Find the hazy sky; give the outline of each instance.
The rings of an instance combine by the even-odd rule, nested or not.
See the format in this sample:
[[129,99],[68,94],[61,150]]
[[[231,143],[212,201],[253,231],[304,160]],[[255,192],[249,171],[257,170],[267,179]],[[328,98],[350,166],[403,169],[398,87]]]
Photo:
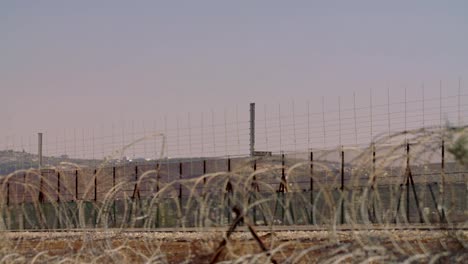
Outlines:
[[439,96],[439,80],[443,80],[443,94],[457,94],[460,77],[464,94],[467,90],[468,76],[468,1],[1,1],[0,6],[0,136],[2,140],[13,135],[27,137],[39,131],[59,131],[61,135],[74,128],[81,129],[133,120],[137,122],[159,120],[165,115],[171,120],[180,115],[185,119],[188,113],[196,117],[213,109],[216,114],[238,107],[242,120],[248,118],[248,102],[256,102],[259,109],[268,104],[274,110],[280,102],[286,105],[293,101],[304,106],[309,99],[313,106],[324,96],[326,101],[336,102],[339,95],[344,102],[351,102],[354,91],[360,104],[368,103],[371,88],[376,101],[387,102],[387,87],[395,100],[401,100],[406,86],[409,98],[420,98],[422,82],[428,97]]

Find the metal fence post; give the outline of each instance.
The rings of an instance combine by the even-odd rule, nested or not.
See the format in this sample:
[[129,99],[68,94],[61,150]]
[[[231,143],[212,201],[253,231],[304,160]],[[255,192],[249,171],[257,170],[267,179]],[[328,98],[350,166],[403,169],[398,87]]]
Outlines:
[[[206,160],[203,160],[203,172],[202,172],[204,176],[207,172],[207,167]],[[205,186],[206,182],[206,177],[204,177],[203,179],[203,183]]]
[[95,168],[94,173],[94,202],[97,202],[97,171]]
[[313,152],[310,152],[310,172],[309,170],[310,176],[310,202],[311,206],[310,217],[310,224],[314,224],[314,208],[315,210],[314,201],[314,181],[313,177],[314,173],[314,168],[313,161],[314,159]]
[[23,189],[22,204],[26,203],[25,202],[26,197],[26,173],[27,175],[26,171],[23,175]]
[[[43,135],[42,133],[38,133],[38,154],[39,164],[38,164],[40,179],[40,185],[38,199],[40,204],[44,203],[43,183],[42,167],[43,165],[42,146],[43,144]],[[41,207],[40,214],[41,218],[41,222],[42,226],[45,226],[45,221],[42,214],[42,209]]]
[[57,175],[57,203],[60,203],[60,194],[61,196],[60,187],[60,172],[58,172]]
[[43,186],[43,175],[41,169],[39,169],[40,182],[39,193],[38,197],[39,203],[44,203],[44,199]]
[[[183,202],[182,201],[182,197],[183,193],[181,179],[182,181],[183,175],[182,177],[183,169],[183,163],[181,162],[179,162],[179,196],[178,194],[180,209],[181,207],[181,212],[183,209],[183,205],[182,207]],[[183,226],[182,219],[182,215],[179,216],[180,226]],[[182,213],[183,215],[183,212]]]
[[253,157],[255,152],[255,103],[250,103],[250,156]]
[[78,194],[79,196],[78,187],[78,170],[75,170],[75,201],[78,201]]
[[342,198],[341,207],[341,224],[344,224],[345,222],[345,199],[344,180],[344,149],[342,145],[341,150],[341,170],[340,168],[341,174],[341,194]]
[[444,205],[445,207],[445,143],[443,138],[441,144],[441,181],[439,195],[440,202],[439,203],[440,208],[437,209],[440,213],[440,220],[442,223],[446,221],[445,212]]
[[369,197],[370,198],[368,202],[371,203],[371,209],[368,208],[369,211],[370,209],[369,216],[371,222],[376,222],[377,220],[375,206],[375,197],[376,189],[375,191],[376,175],[376,150],[375,143],[371,143],[372,149],[372,166],[371,175],[372,179],[371,190]]
[[160,163],[159,160],[156,166],[156,195],[158,199],[158,201],[156,204],[156,217],[155,226],[158,227],[160,226],[160,208],[159,203],[160,203],[159,199],[160,181]]
[[10,183],[8,178],[7,187],[7,199],[6,203],[8,207],[10,204]]
[[[406,217],[408,222],[410,222],[410,184],[409,177],[408,179],[407,177],[406,188]],[[409,158],[409,151],[410,147],[408,142],[406,147],[407,155],[407,167],[408,169],[410,165]],[[406,176],[408,177],[408,175]]]
[[[113,200],[113,215],[114,225],[117,226],[116,211],[116,197],[117,193],[116,193]],[[116,184],[116,168],[117,167],[113,166],[112,171],[112,187],[114,190],[114,192],[116,192],[115,188]]]
[[233,188],[230,180],[231,164],[231,160],[229,157],[227,160],[227,161],[228,183],[227,181],[226,189],[225,200],[227,200],[227,204],[228,210],[227,215],[228,223],[232,222],[231,221],[231,201],[233,193]]
[[94,227],[97,227],[97,212],[96,208],[97,204],[97,169],[95,169],[94,172],[94,202],[93,207],[94,217]]
[[142,198],[140,196],[139,188],[138,175],[138,166],[135,166],[135,181],[134,190],[132,196],[132,200],[136,200],[134,199],[138,197],[138,199]]
[[179,164],[179,181],[180,179],[179,184],[179,202],[182,207],[182,186],[181,181],[183,177],[182,175],[183,173],[183,165],[181,161]]
[[284,225],[285,215],[286,206],[285,201],[286,203],[285,194],[285,190],[286,192],[288,187],[287,184],[285,172],[285,155],[286,154],[282,153],[281,158],[282,168],[281,173],[282,177],[281,180],[282,188],[280,188],[280,192],[282,199],[282,207],[281,212],[282,222]]
[[[200,205],[199,206],[199,211],[200,219],[202,219],[201,216],[203,212],[201,210],[203,206],[201,205],[205,203],[206,193],[206,178],[205,174],[207,173],[206,161],[205,158],[202,162],[202,175],[203,179],[202,196],[202,200]],[[207,212],[207,216],[204,216],[209,218],[210,213],[210,209],[208,207]],[[201,224],[204,226],[205,224],[206,223]]]
[[[253,193],[254,194],[256,194],[257,188],[258,188],[256,180],[256,176],[255,173],[257,169],[257,163],[255,159],[253,161],[253,169],[254,173],[252,187],[252,194],[251,193],[250,196],[251,197]],[[255,226],[256,224],[256,216],[257,212],[256,210],[256,206],[254,206],[253,209],[253,220]]]

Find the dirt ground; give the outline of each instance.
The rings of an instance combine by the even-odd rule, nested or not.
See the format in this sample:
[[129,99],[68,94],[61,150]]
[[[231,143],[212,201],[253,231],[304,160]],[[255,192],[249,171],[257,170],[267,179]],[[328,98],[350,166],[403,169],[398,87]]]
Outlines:
[[228,240],[223,232],[134,232],[112,231],[80,232],[5,232],[0,234],[0,256],[3,262],[33,262],[37,263],[80,262],[119,263],[205,263],[227,261],[238,261],[242,263],[321,263],[326,261],[352,263],[366,261],[370,263],[399,262],[410,260],[417,262],[429,262],[433,260],[440,263],[457,262],[462,263],[468,261],[468,231],[453,232],[428,230],[381,230],[377,231],[341,231],[257,232],[258,240],[250,232],[234,232]]

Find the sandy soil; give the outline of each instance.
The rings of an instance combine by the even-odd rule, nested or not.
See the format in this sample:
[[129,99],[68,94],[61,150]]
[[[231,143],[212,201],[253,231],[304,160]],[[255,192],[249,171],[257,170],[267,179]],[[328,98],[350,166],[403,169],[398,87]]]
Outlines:
[[[468,231],[452,232],[445,231],[397,230],[377,231],[339,231],[335,232],[325,231],[275,232],[256,232],[261,241],[255,240],[250,232],[237,232],[232,234],[224,247],[220,247],[225,236],[225,232],[133,232],[111,231],[87,232],[5,232],[0,234],[1,243],[0,254],[5,262],[27,262],[46,263],[64,261],[76,262],[125,263],[151,262],[156,263],[210,263],[215,257],[216,251],[221,251],[216,261],[236,260],[247,263],[271,262],[316,263],[328,260],[351,263],[365,261],[372,263],[391,262],[400,262],[412,258],[416,261],[427,262],[434,258],[443,262],[447,261],[464,263],[468,258],[467,244]],[[263,252],[261,243],[269,252]]]

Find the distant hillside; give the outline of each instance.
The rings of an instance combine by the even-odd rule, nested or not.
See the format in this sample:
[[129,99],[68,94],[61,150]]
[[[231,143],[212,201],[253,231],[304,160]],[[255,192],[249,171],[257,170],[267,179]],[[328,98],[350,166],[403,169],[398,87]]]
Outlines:
[[[0,175],[6,175],[20,169],[38,168],[39,164],[39,159],[37,154],[32,154],[24,151],[4,150],[0,150]],[[52,166],[56,166],[63,162],[70,163],[82,166],[95,167],[104,164],[104,159],[79,159],[71,158],[66,155],[62,155],[58,157],[50,156],[43,156],[43,167]],[[145,164],[153,162],[156,160],[152,160],[143,158],[137,158],[129,159],[127,156],[122,159],[117,159],[107,160],[105,164],[108,165],[135,164]],[[173,159],[176,161],[185,161],[183,157],[178,159]]]
[[[38,155],[34,154],[28,153],[24,151],[2,150],[0,153],[0,175],[5,175],[15,171],[21,169],[37,168],[39,161]],[[102,162],[101,160],[81,159],[70,159],[67,155],[63,155],[59,157],[55,157],[43,156],[43,166],[56,166],[63,162],[68,162],[80,165],[89,166]]]

